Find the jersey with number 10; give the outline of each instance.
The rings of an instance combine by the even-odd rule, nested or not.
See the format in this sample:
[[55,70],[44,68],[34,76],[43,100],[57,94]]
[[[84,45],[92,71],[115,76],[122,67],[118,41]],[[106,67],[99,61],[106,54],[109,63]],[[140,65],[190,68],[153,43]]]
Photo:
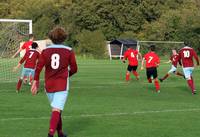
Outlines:
[[124,59],[128,59],[130,67],[131,66],[137,66],[138,65],[138,61],[137,57],[138,55],[138,51],[133,49],[129,49],[125,51],[127,52],[124,53]]
[[28,68],[35,69],[36,64],[40,54],[39,53],[39,52],[33,49],[29,50],[25,53],[25,54],[23,58],[21,59],[19,63],[22,64],[25,60],[24,68]]
[[45,86],[46,92],[55,92],[64,91],[68,90],[69,76],[70,76],[77,72],[77,66],[75,58],[75,55],[71,48],[63,45],[52,45],[50,46],[49,46],[45,49],[42,52],[40,56],[39,61],[36,67],[35,75],[34,80],[39,80],[39,75],[43,67],[44,65],[45,67]]
[[156,53],[151,51],[152,52],[149,52],[144,55],[144,59],[146,60],[146,68],[158,67],[157,66],[159,65],[160,61],[160,60],[157,54]]
[[197,64],[199,64],[199,60],[197,55],[193,48],[186,46],[184,47],[181,49],[180,48],[179,55],[179,59],[181,60],[182,64],[182,65],[184,68],[187,67],[194,67],[193,58],[194,57],[197,62]]

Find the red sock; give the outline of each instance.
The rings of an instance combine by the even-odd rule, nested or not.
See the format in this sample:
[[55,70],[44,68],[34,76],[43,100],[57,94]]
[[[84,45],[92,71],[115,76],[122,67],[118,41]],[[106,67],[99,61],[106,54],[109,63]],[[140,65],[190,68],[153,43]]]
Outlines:
[[33,78],[31,74],[30,77],[30,83],[32,83]]
[[167,74],[161,79],[164,80],[169,77],[169,74]]
[[59,136],[63,136],[62,127],[62,120],[61,115],[60,113],[60,117],[57,127],[57,132]]
[[130,77],[130,73],[126,73],[126,81],[129,81]]
[[149,83],[152,83],[152,79],[150,77],[148,80]]
[[188,85],[191,89],[193,93],[195,89],[193,79],[189,79],[191,80],[187,80]]
[[139,73],[138,75],[137,71],[133,71],[133,75],[134,75],[138,81],[139,77],[138,79]]
[[23,80],[19,79],[17,84],[16,89],[19,91],[21,87],[22,83],[22,81]]
[[155,80],[154,83],[156,90],[156,91],[160,90],[160,86],[158,80]]
[[60,120],[60,112],[56,111],[53,111],[51,117],[50,123],[49,134],[53,136],[57,128],[59,120]]
[[178,72],[176,72],[176,75],[184,77],[184,75],[182,73]]

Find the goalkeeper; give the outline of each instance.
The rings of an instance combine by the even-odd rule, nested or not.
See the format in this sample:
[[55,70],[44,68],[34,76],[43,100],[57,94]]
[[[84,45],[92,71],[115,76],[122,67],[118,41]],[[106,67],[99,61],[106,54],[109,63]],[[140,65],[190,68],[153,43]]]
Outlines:
[[23,79],[23,77],[27,77],[30,76],[30,80],[29,85],[31,85],[33,77],[34,77],[35,69],[36,64],[38,59],[39,59],[39,55],[40,55],[38,51],[37,52],[38,44],[35,42],[33,42],[31,46],[33,48],[29,50],[28,50],[24,56],[19,62],[17,66],[12,69],[15,71],[19,68],[20,68],[21,64],[23,64],[25,62],[24,66],[22,70],[22,72],[17,84],[16,88],[16,92],[18,93],[21,87]]

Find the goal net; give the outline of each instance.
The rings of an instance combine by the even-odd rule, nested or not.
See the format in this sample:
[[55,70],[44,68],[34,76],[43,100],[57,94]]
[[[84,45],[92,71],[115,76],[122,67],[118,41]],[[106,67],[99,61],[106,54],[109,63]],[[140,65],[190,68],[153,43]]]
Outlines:
[[4,19],[0,19],[0,71],[0,78],[1,84],[7,82],[16,82],[18,78],[20,71],[17,73],[12,71],[13,67],[16,66],[19,60],[19,57],[17,58],[12,59],[11,57],[19,48],[20,42],[27,40],[28,40],[28,35],[32,33],[32,21],[30,20],[20,20]]

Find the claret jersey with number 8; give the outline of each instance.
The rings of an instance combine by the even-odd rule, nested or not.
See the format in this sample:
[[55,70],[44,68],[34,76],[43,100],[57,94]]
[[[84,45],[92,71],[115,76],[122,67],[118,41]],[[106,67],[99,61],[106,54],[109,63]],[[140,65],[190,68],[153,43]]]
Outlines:
[[39,80],[39,74],[43,67],[44,65],[45,67],[45,86],[46,92],[53,92],[64,91],[68,90],[69,75],[70,76],[77,72],[77,66],[76,62],[75,55],[71,48],[67,46],[61,45],[53,45],[49,46],[44,50],[42,52],[37,65],[35,75],[35,80]]

